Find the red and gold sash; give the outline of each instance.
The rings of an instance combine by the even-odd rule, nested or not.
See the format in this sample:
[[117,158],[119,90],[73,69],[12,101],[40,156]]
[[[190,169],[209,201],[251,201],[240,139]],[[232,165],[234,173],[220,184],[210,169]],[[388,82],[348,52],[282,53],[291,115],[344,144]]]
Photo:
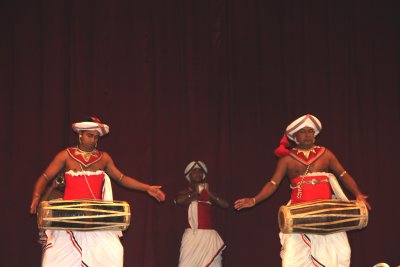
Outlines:
[[84,166],[87,167],[93,164],[98,161],[102,158],[103,152],[100,151],[96,149],[90,152],[83,151],[81,150],[77,147],[69,147],[71,148],[67,148],[67,151],[70,156]]

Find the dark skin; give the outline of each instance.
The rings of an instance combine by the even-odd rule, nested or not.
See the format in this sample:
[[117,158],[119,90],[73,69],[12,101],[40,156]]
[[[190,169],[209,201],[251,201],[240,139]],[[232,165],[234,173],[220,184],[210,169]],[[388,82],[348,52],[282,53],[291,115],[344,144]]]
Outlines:
[[203,170],[199,169],[193,169],[189,176],[190,178],[190,188],[186,189],[179,192],[175,199],[175,203],[179,205],[189,205],[193,201],[198,200],[200,193],[200,188],[203,187],[208,193],[210,197],[212,203],[222,208],[228,208],[229,204],[226,200],[219,197],[213,192],[209,191],[208,183],[204,183],[203,174],[204,174]]
[[65,185],[63,178],[59,173],[52,181],[46,188],[44,193],[42,195],[40,201],[45,201],[55,199],[63,198]]
[[[35,214],[42,194],[48,182],[50,182],[61,170],[65,170],[65,172],[72,170],[76,172],[84,170],[85,171],[91,171],[95,172],[99,170],[105,171],[109,176],[112,179],[121,185],[127,188],[146,192],[160,202],[165,200],[165,195],[163,191],[160,190],[161,186],[156,186],[148,185],[128,176],[124,175],[122,179],[120,179],[123,174],[115,165],[111,157],[108,153],[104,152],[102,158],[95,163],[87,167],[82,166],[79,162],[70,157],[67,151],[63,150],[56,155],[45,171],[45,175],[42,174],[37,180],[34,188],[32,200],[30,207],[30,213]],[[89,130],[83,131],[79,134],[80,143],[77,147],[84,152],[90,152],[95,150],[99,137],[99,132],[95,130]]]
[[[291,157],[292,156],[284,156],[278,161],[277,166],[271,180],[275,182],[275,186],[272,182],[268,181],[257,195],[252,198],[243,198],[236,201],[234,205],[235,209],[240,210],[244,208],[249,208],[254,206],[258,203],[270,197],[277,189],[283,178],[287,176],[290,181],[294,178],[298,177],[306,172],[307,167]],[[330,150],[326,149],[325,153],[320,158],[310,165],[309,172],[332,172],[337,178],[345,171],[343,167],[335,156]],[[313,129],[309,127],[305,127],[294,134],[297,144],[296,148],[302,150],[309,150],[314,146],[315,138],[315,134]],[[370,211],[371,207],[367,200],[367,196],[362,193],[352,176],[348,173],[339,179],[349,191],[354,195],[356,199],[364,202]]]

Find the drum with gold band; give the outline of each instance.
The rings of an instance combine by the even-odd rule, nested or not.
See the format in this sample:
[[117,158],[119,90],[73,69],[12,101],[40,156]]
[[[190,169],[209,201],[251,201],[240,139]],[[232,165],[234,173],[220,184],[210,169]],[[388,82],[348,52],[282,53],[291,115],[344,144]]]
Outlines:
[[81,199],[77,200],[58,200],[42,201],[39,207],[37,216],[39,229],[44,230],[73,230],[77,231],[126,230],[130,224],[130,207],[128,203],[123,201],[109,201],[85,199]]
[[279,209],[278,218],[279,226],[282,233],[300,233],[321,234],[321,235],[353,230],[357,229],[361,229],[367,226],[368,222],[368,211],[366,206],[363,201],[352,201],[330,200],[317,200],[319,201],[304,202],[291,205],[283,206]]

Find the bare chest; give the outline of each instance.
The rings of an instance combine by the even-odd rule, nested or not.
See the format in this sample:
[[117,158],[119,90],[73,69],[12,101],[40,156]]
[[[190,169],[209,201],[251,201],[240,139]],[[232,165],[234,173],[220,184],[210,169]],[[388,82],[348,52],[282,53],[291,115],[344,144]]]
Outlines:
[[288,178],[291,179],[298,177],[307,173],[316,172],[328,172],[329,170],[329,160],[327,157],[323,156],[313,162],[309,165],[302,163],[293,158],[289,160],[287,174],[288,172]]

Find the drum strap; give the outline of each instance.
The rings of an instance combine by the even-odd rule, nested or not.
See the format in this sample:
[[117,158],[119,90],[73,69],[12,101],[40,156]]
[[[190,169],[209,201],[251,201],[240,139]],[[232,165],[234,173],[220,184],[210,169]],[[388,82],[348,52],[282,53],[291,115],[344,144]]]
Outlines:
[[85,173],[81,164],[80,165],[81,169],[83,173],[84,177],[89,189],[91,194],[94,200],[95,199],[96,199],[93,193],[90,185],[87,179],[87,177]]

